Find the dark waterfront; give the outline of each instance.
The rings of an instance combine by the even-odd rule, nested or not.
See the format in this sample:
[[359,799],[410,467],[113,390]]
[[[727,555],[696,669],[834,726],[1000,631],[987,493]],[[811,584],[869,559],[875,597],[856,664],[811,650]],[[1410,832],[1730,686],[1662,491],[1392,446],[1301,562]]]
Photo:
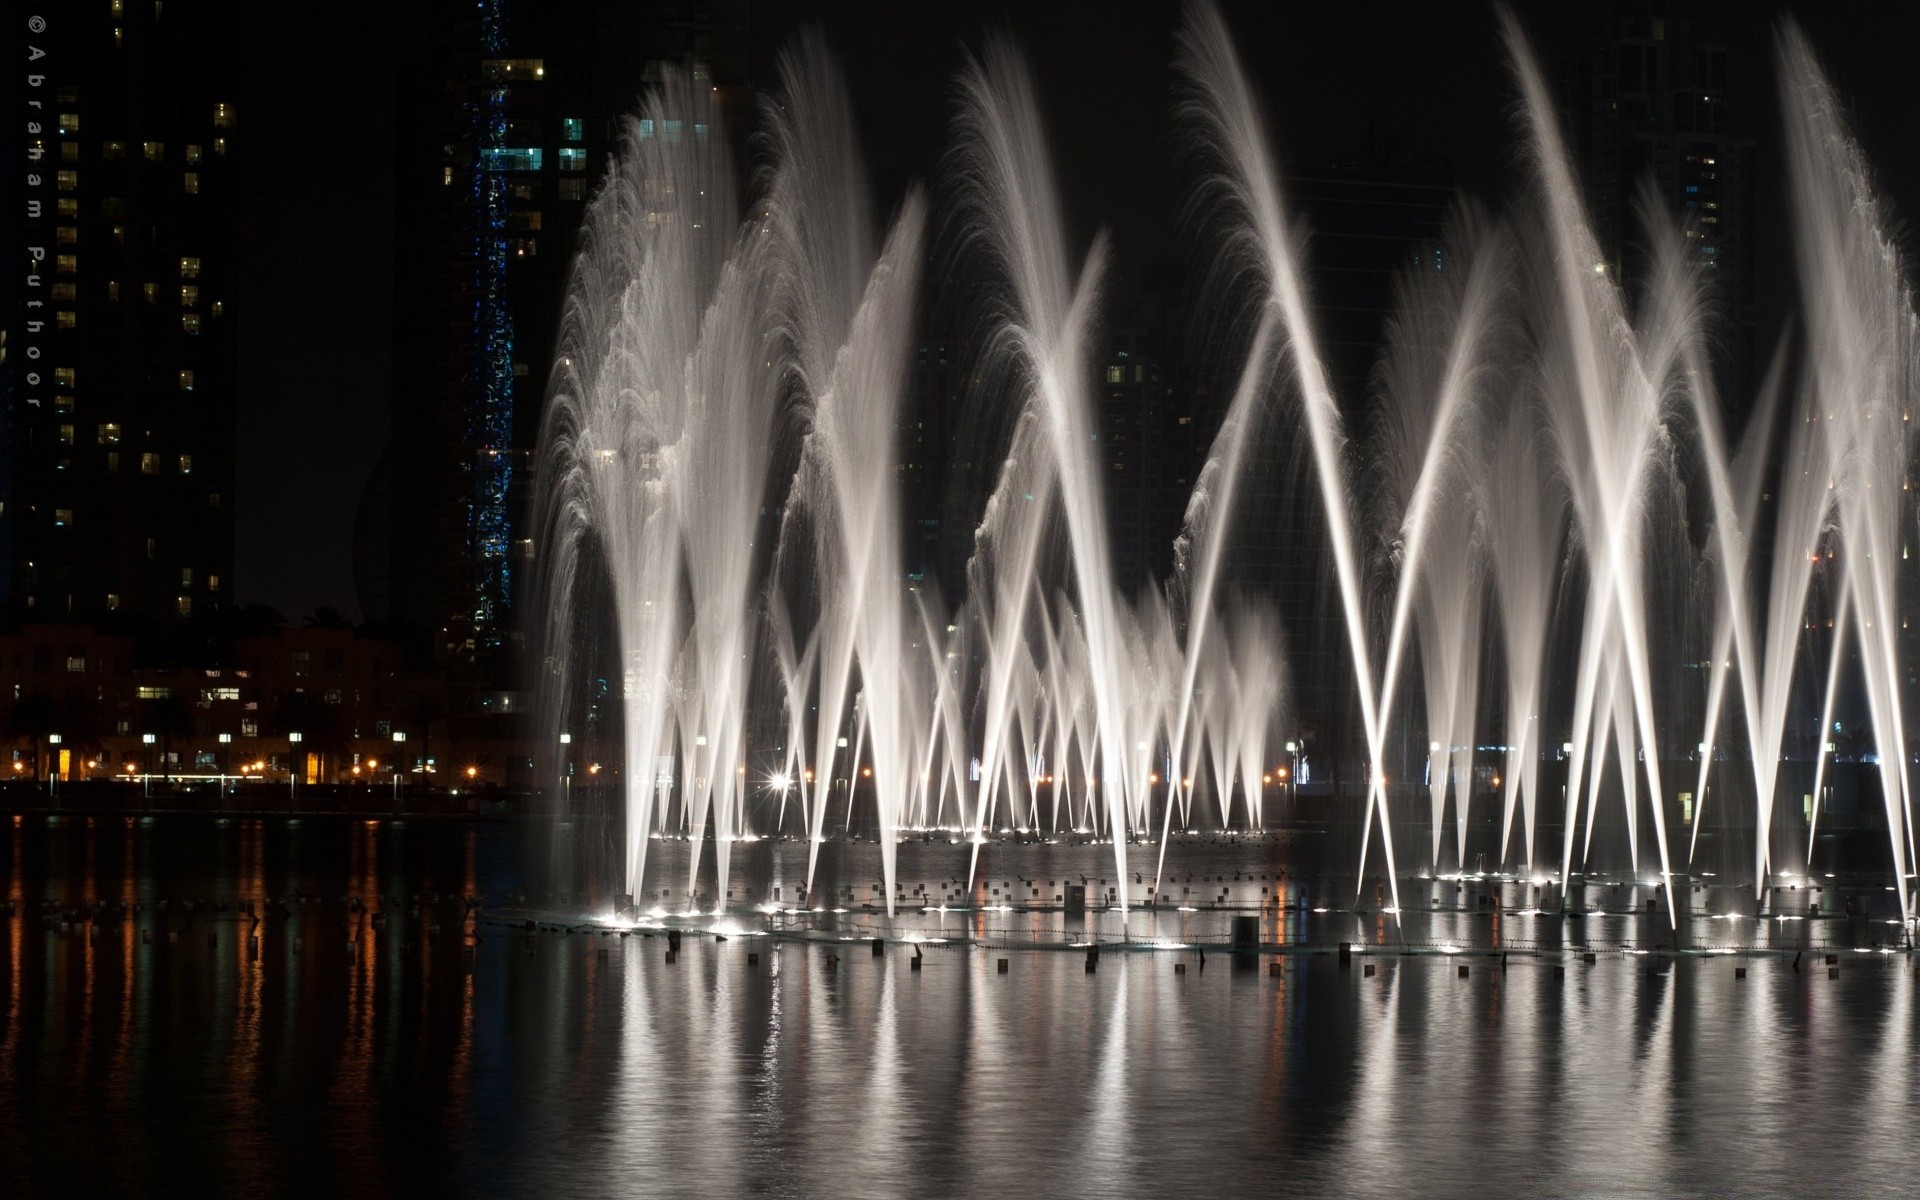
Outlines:
[[[1513,1194],[1726,1194],[1901,1193],[1920,1165],[1916,1144],[1915,979],[1909,955],[1842,951],[1836,979],[1821,954],[1718,957],[1523,955],[1363,954],[1344,970],[1334,954],[1266,955],[1241,970],[1226,952],[1108,953],[1090,975],[1079,953],[929,946],[917,971],[908,946],[687,936],[674,963],[662,937],[523,932],[469,915],[461,898],[518,889],[521,834],[513,824],[20,817],[0,825],[0,866],[11,911],[0,926],[0,1166],[12,1195],[751,1195],[1480,1194],[1491,1177]],[[1284,846],[1172,847],[1185,864],[1266,873],[1287,864]],[[951,917],[953,934],[1054,927],[1058,914]],[[995,871],[1047,853],[1107,855],[1105,848],[1007,846],[989,848]],[[1488,918],[1465,904],[1445,917],[1473,949],[1487,943]],[[1225,918],[1205,911],[1163,917],[1208,937]],[[64,913],[99,902],[106,916],[61,927]],[[677,857],[665,842],[656,873],[666,883]]]

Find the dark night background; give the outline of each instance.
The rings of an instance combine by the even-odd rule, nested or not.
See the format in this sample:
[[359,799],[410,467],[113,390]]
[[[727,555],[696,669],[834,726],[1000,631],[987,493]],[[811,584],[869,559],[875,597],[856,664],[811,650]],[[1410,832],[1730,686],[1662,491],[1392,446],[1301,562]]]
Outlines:
[[[387,439],[391,390],[395,86],[400,36],[394,6],[357,2],[331,6],[331,35],[291,34],[272,5],[253,8],[246,100],[254,134],[245,168],[236,599],[299,614],[324,603],[352,609],[351,529],[362,488]],[[995,31],[1011,35],[1036,65],[1064,190],[1084,236],[1105,225],[1115,237],[1121,283],[1144,262],[1195,260],[1179,226],[1180,204],[1190,181],[1175,133],[1172,59],[1181,6],[1165,1],[932,4],[847,0],[757,6],[754,83],[771,81],[779,48],[804,26],[818,25],[847,65],[872,177],[885,206],[913,179],[936,181],[952,115],[952,77],[967,50]],[[1224,10],[1265,97],[1283,159],[1310,160],[1383,129],[1409,146],[1450,158],[1460,188],[1496,203],[1514,189],[1511,85],[1491,4],[1376,3],[1359,6],[1229,3]],[[1908,141],[1920,94],[1911,54],[1920,41],[1920,14],[1911,3],[1717,4],[1699,6],[1735,52],[1730,102],[1754,119],[1757,331],[1765,349],[1792,304],[1771,63],[1772,28],[1782,13],[1802,22],[1840,90],[1852,100],[1856,129],[1898,215],[1920,206],[1920,169]],[[1516,10],[1549,68],[1582,45],[1603,5],[1524,3]]]

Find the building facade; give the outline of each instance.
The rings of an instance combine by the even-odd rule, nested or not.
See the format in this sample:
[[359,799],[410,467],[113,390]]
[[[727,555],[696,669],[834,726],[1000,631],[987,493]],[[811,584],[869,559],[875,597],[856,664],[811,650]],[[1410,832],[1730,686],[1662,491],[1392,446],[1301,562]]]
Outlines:
[[575,244],[586,206],[649,82],[666,63],[700,67],[713,108],[745,149],[748,0],[578,0],[549,4],[485,0],[478,4],[428,3],[411,10],[399,91],[395,400],[392,449],[384,481],[388,532],[366,540],[385,549],[390,616],[433,631],[439,656],[464,669],[482,698],[515,680],[521,622],[514,606],[536,552],[524,529],[538,429]]
[[1602,252],[1631,295],[1644,278],[1646,239],[1641,201],[1646,188],[1659,203],[1662,218],[1685,221],[1688,246],[1708,279],[1709,297],[1717,315],[1716,371],[1724,397],[1733,405],[1744,405],[1753,385],[1752,184],[1753,143],[1745,133],[1740,114],[1729,109],[1729,49],[1697,18],[1676,4],[1669,9],[1646,7],[1608,21],[1595,35],[1590,52],[1572,61],[1565,86],[1570,141],[1586,187],[1588,210]]
[[22,239],[23,288],[8,288],[6,343],[0,345],[7,408],[0,464],[0,543],[4,544],[5,589],[13,612],[31,620],[87,619],[111,613],[169,622],[225,608],[232,585],[238,245],[237,162],[242,153],[233,6],[114,3],[62,7],[47,23],[43,83],[30,89],[29,174],[23,220],[7,234]]

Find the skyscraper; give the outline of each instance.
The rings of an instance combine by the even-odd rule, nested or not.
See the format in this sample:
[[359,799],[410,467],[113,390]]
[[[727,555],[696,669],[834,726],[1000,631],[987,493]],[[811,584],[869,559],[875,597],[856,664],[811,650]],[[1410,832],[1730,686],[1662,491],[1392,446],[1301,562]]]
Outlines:
[[[1311,233],[1306,262],[1312,322],[1332,393],[1350,436],[1363,436],[1368,427],[1374,376],[1395,302],[1395,280],[1404,272],[1448,269],[1441,243],[1454,201],[1450,164],[1442,157],[1409,152],[1387,130],[1375,130],[1355,152],[1296,168],[1287,179],[1288,194]],[[1353,775],[1340,776],[1341,765],[1362,760],[1358,694],[1326,518],[1310,445],[1296,403],[1276,409],[1289,415],[1262,428],[1254,459],[1267,465],[1248,480],[1228,547],[1227,578],[1271,598],[1278,610],[1291,664],[1292,739],[1306,740],[1315,769],[1352,787]],[[1208,438],[1221,418],[1235,379],[1214,379]],[[1294,386],[1283,370],[1282,387]]]
[[1683,3],[1662,8],[1643,5],[1602,25],[1588,52],[1572,62],[1566,86],[1570,141],[1583,178],[1593,228],[1609,269],[1617,272],[1630,294],[1643,275],[1646,238],[1638,207],[1643,187],[1650,184],[1667,217],[1686,220],[1688,245],[1708,278],[1709,298],[1719,316],[1716,369],[1724,395],[1740,404],[1752,385],[1753,299],[1751,277],[1751,141],[1743,135],[1738,114],[1728,110],[1729,50]]
[[509,680],[517,625],[513,602],[535,549],[520,528],[529,500],[526,488],[574,244],[589,199],[648,83],[666,62],[698,69],[708,85],[707,101],[739,139],[745,127],[747,0],[576,0],[540,5],[485,0],[421,6],[407,40],[416,58],[402,65],[396,237],[396,382],[389,488],[392,615],[434,630],[441,654],[472,665],[476,680]]
[[58,7],[34,36],[38,70],[27,80],[26,181],[22,222],[8,221],[8,240],[21,239],[22,287],[9,286],[3,359],[7,407],[0,505],[6,593],[17,616],[39,621],[117,614],[170,622],[225,607],[232,582],[236,358],[237,158],[240,152],[235,5],[112,4]]

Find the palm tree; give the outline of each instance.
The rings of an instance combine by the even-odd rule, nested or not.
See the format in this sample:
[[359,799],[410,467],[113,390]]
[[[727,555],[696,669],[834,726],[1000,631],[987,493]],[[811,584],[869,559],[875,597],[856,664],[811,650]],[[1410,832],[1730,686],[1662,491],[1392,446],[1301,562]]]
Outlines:
[[411,693],[403,703],[405,726],[420,731],[421,741],[420,758],[423,764],[431,758],[431,735],[433,722],[447,715],[443,694],[431,690]]
[[338,608],[328,605],[321,605],[305,618],[304,623],[307,628],[320,629],[353,629],[353,624],[350,618]]
[[299,690],[283,693],[276,699],[270,726],[272,732],[283,735],[298,731],[302,736],[302,745],[317,754],[338,756],[344,746],[343,728],[338,709],[313,693]]
[[164,695],[140,702],[140,722],[143,733],[156,734],[161,744],[163,775],[163,781],[171,783],[172,741],[174,737],[190,738],[194,731],[194,709],[185,697],[168,690]]
[[11,737],[28,739],[33,755],[33,768],[36,779],[41,776],[41,749],[48,735],[56,731],[59,715],[59,707],[52,694],[42,691],[35,691],[19,697],[9,706],[6,728]]

